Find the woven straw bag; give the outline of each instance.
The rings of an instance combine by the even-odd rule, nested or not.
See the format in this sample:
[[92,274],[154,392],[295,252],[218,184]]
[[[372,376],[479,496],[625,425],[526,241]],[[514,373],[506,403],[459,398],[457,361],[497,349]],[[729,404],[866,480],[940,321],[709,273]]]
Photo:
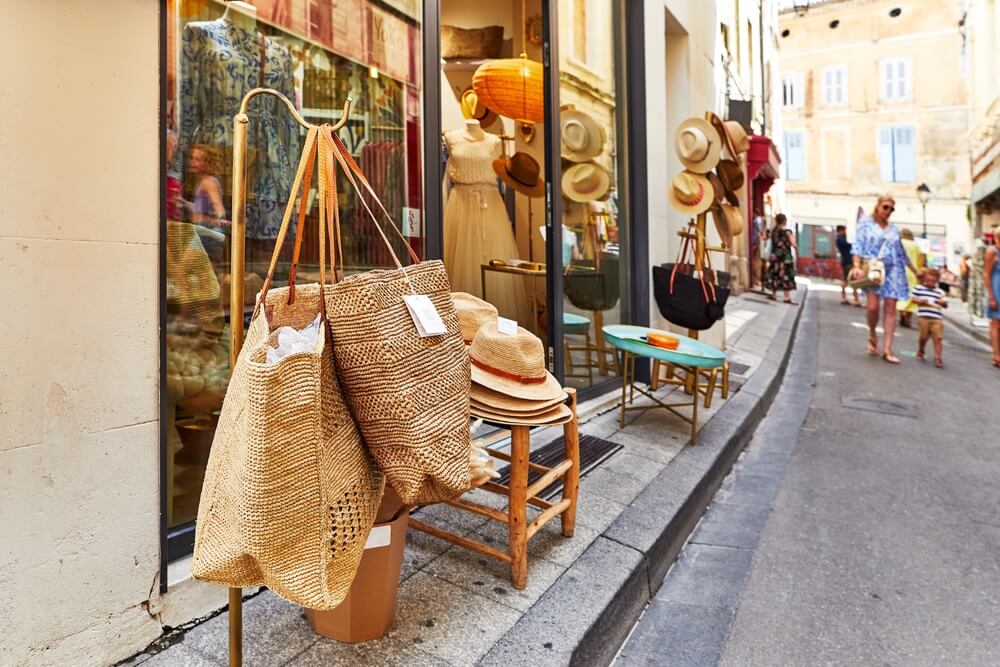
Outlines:
[[[327,311],[333,336],[334,354],[343,389],[368,447],[390,484],[408,505],[450,500],[471,488],[469,418],[470,362],[452,299],[450,284],[442,261],[419,261],[343,144],[331,132],[328,144],[370,215],[396,265],[395,269],[370,271],[344,278],[327,290]],[[420,337],[402,297],[407,294],[423,294],[430,299],[447,328],[446,335]],[[404,269],[377,219],[360,193],[359,182],[377,204],[407,248],[414,264]]]
[[[326,237],[321,195],[320,223],[321,283],[269,290],[300,184],[305,181],[303,192],[307,194],[318,133],[314,128],[309,133],[266,279],[230,381],[210,454],[198,514],[192,573],[197,578],[232,587],[264,585],[288,600],[313,609],[332,609],[343,600],[354,580],[385,484],[363,442],[339,388],[326,319],[324,293]],[[271,365],[266,362],[266,349],[277,326],[305,327],[320,313],[322,328],[314,350],[291,354]],[[327,177],[321,162],[319,182],[322,194]],[[304,226],[305,203],[300,208],[299,227]]]

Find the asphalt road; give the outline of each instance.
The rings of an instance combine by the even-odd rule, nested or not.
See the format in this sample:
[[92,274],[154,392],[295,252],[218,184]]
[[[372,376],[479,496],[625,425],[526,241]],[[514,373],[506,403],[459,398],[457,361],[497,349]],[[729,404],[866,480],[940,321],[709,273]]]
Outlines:
[[916,332],[904,329],[897,335],[896,352],[904,363],[895,367],[866,354],[862,310],[838,304],[839,293],[813,291],[809,296],[787,375],[777,399],[621,653],[618,665],[1000,665],[1000,372],[990,365],[988,349],[954,328],[945,328],[944,370],[915,360]]

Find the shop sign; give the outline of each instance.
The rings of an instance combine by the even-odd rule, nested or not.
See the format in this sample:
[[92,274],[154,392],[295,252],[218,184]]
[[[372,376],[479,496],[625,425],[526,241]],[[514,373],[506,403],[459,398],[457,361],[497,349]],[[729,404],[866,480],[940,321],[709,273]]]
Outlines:
[[409,26],[397,17],[374,7],[368,7],[369,44],[369,63],[393,78],[405,81],[411,81],[411,69],[409,65]]
[[383,4],[387,5],[412,18],[419,21],[418,11],[419,9],[417,0],[383,0]]

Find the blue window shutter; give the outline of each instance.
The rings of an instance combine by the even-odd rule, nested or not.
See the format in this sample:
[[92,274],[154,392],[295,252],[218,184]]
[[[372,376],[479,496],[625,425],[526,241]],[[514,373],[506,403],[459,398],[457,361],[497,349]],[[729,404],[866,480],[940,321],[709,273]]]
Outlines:
[[794,181],[804,180],[805,176],[804,153],[804,136],[802,132],[792,132],[786,134],[786,157],[787,165],[786,176],[787,180]]
[[889,127],[884,127],[879,129],[879,143],[878,147],[880,178],[884,182],[894,182],[893,153],[893,128]]
[[894,128],[895,182],[912,182],[916,180],[915,167],[915,127],[904,126]]

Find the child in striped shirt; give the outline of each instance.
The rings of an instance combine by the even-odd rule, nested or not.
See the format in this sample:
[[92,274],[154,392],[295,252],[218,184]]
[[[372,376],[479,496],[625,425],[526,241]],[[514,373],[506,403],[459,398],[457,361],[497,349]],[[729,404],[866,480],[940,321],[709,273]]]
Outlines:
[[942,353],[943,331],[943,320],[942,309],[948,307],[944,291],[937,286],[940,279],[940,271],[932,267],[927,267],[920,271],[918,277],[921,283],[913,288],[912,299],[918,306],[919,338],[917,358],[922,361],[925,357],[925,349],[928,338],[933,338],[935,358],[935,365],[938,369],[943,367]]

